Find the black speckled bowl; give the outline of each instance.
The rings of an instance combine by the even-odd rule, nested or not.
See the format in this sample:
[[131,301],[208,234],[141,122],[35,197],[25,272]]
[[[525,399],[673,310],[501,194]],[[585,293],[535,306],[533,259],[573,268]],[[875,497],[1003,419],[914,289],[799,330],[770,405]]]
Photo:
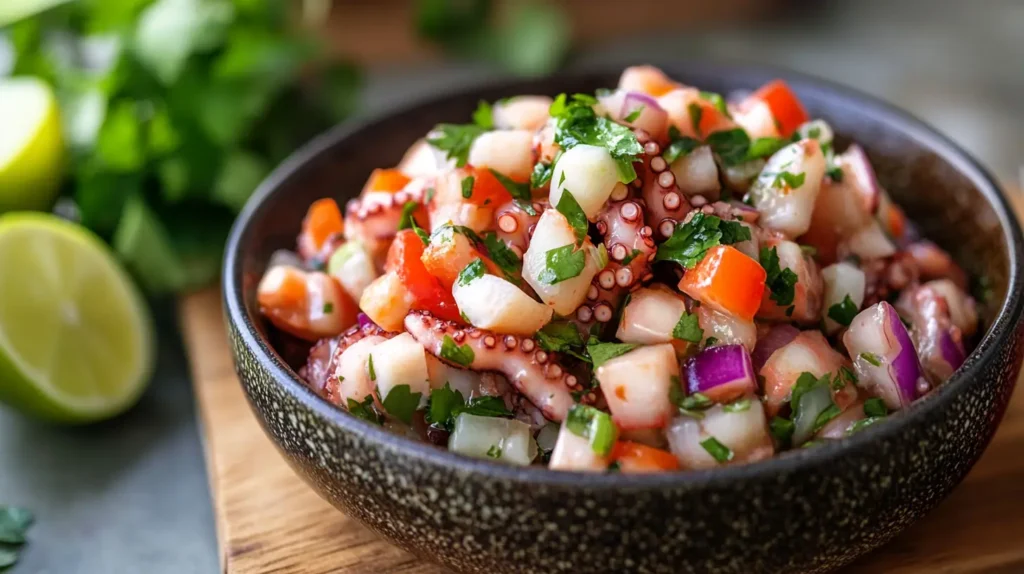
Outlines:
[[840,135],[840,150],[852,138],[867,149],[882,182],[928,236],[947,248],[972,275],[988,277],[994,295],[982,315],[989,330],[952,380],[906,412],[847,439],[818,448],[794,451],[762,463],[706,471],[651,475],[589,475],[505,466],[466,458],[392,434],[337,409],[308,390],[268,341],[268,325],[258,316],[254,291],[272,250],[291,247],[306,207],[314,200],[328,195],[342,201],[356,195],[373,167],[395,164],[409,144],[440,121],[466,122],[478,101],[525,93],[587,92],[616,84],[617,72],[489,86],[449,95],[364,123],[340,126],[311,142],[273,173],[249,201],[229,237],[223,280],[227,323],[238,374],[255,414],[294,469],[323,497],[388,540],[419,556],[463,572],[820,572],[846,563],[886,542],[932,508],[958,484],[982,453],[1003,415],[1022,361],[1022,233],[995,181],[959,147],[920,122],[880,102],[824,82],[781,71],[701,64],[666,66],[671,77],[721,93],[755,87],[776,76],[789,80],[814,116],[827,119]]

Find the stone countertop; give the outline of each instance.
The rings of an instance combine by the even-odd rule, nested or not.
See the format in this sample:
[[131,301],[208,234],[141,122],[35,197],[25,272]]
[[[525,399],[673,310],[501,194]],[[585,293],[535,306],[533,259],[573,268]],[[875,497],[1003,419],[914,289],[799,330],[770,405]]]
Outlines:
[[[162,342],[153,383],[138,406],[121,418],[94,427],[63,429],[28,421],[0,407],[0,502],[25,506],[36,512],[37,521],[14,574],[183,574],[216,572],[218,568],[213,520],[187,366],[170,308],[157,310]],[[623,65],[670,57],[713,57],[772,63],[839,81],[907,108],[971,150],[1001,178],[1017,180],[1024,140],[1024,3],[1013,0],[987,0],[982,4],[950,0],[860,1],[831,4],[808,17],[755,28],[659,35],[611,41],[585,49],[569,66]],[[485,65],[438,64],[408,69],[397,67],[370,71],[364,98],[369,113],[497,75]]]

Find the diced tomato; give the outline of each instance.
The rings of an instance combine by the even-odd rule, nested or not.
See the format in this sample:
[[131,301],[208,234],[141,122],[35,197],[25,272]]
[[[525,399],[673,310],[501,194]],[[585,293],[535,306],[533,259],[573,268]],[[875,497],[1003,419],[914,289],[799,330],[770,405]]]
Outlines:
[[433,237],[431,242],[425,249],[421,258],[427,271],[439,280],[443,286],[450,290],[462,270],[476,259],[482,259],[488,271],[499,277],[503,276],[500,268],[488,257],[479,251],[467,237],[458,231],[450,230],[450,235],[444,234]]
[[397,272],[403,284],[409,290],[413,303],[411,308],[425,310],[440,318],[448,320],[462,322],[458,309],[450,290],[445,288],[438,279],[428,272],[422,260],[424,249],[423,242],[413,230],[407,229],[398,232],[388,252],[384,270]]
[[[781,137],[786,138],[791,136],[798,127],[810,119],[806,110],[796,95],[783,80],[775,80],[763,86],[747,98],[750,100],[759,100],[764,102],[769,106],[777,124]],[[740,108],[745,107],[741,102]]]
[[307,259],[316,255],[323,247],[326,242],[333,236],[342,234],[344,230],[344,224],[341,212],[334,199],[324,198],[314,202],[309,208],[303,221],[301,231],[297,242],[300,255]]
[[331,276],[321,272],[306,272],[290,266],[277,266],[268,270],[262,278],[257,289],[257,300],[261,311],[275,326],[300,338],[312,341],[322,338],[336,335],[355,322],[358,311],[357,305]]
[[730,314],[746,321],[752,320],[760,305],[766,279],[766,273],[759,263],[733,247],[719,245],[708,250],[705,256],[695,268],[686,271],[678,286],[681,291],[718,311]]
[[470,167],[467,174],[474,178],[471,194],[467,199],[463,194],[465,201],[474,205],[495,207],[512,200],[511,194],[489,169],[485,168]]
[[362,192],[363,194],[374,191],[379,192],[394,193],[403,189],[411,180],[409,177],[397,169],[383,169],[379,168],[374,170],[364,186]]
[[660,472],[678,470],[680,466],[677,458],[669,452],[639,443],[627,441],[617,441],[611,452],[610,461],[618,463],[620,471],[624,473],[639,473]]

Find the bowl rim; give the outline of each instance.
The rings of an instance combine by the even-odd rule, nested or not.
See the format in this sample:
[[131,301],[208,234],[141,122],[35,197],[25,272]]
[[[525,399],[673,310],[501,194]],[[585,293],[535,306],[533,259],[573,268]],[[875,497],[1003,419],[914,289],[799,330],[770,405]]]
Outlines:
[[[860,108],[934,152],[978,188],[996,214],[1007,246],[1009,269],[1006,294],[993,321],[981,340],[950,380],[905,411],[856,434],[810,449],[795,449],[755,463],[709,469],[647,474],[591,473],[552,470],[539,466],[518,467],[462,456],[422,441],[410,439],[350,415],[316,394],[294,372],[259,333],[246,310],[241,287],[242,263],[239,247],[261,205],[313,161],[341,141],[364,134],[393,117],[414,113],[422,107],[435,105],[455,95],[488,91],[514,92],[520,86],[546,79],[485,81],[436,94],[334,126],[296,150],[259,185],[234,222],[226,244],[222,280],[222,294],[226,320],[232,322],[243,343],[285,392],[334,426],[402,457],[409,457],[425,465],[497,481],[565,488],[633,490],[665,487],[696,488],[722,482],[765,479],[836,459],[873,441],[891,437],[953,402],[996,356],[1024,315],[1024,299],[1020,294],[1024,281],[1021,271],[1024,236],[1003,189],[989,171],[959,145],[912,114],[882,100],[836,82],[774,66],[700,59],[663,65],[671,75],[716,75],[741,81],[754,77],[774,77],[784,79],[799,92],[817,92],[827,97],[856,102]],[[621,67],[595,66],[562,73],[577,80],[599,76],[614,77]]]

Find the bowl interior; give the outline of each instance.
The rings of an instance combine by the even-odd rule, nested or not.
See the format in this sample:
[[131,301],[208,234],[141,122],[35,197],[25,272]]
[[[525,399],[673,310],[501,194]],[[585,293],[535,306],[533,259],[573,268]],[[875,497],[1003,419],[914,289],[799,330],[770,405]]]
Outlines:
[[[952,143],[909,116],[875,100],[828,83],[787,72],[705,64],[663,67],[671,76],[683,82],[721,93],[753,89],[773,78],[784,77],[799,94],[812,116],[826,119],[835,129],[839,151],[855,141],[867,151],[880,181],[926,236],[948,250],[973,278],[984,277],[990,294],[981,309],[984,327],[992,325],[1004,301],[1012,275],[1011,261],[1018,256],[1012,245],[1019,235],[1005,202],[987,174]],[[304,361],[303,349],[290,349],[259,315],[254,292],[271,254],[278,249],[293,249],[301,221],[310,202],[323,197],[334,197],[341,205],[358,194],[373,168],[394,165],[409,146],[439,122],[466,123],[480,100],[492,101],[512,95],[587,92],[617,84],[617,73],[596,73],[488,86],[432,100],[381,118],[354,125],[340,126],[314,140],[275,171],[250,200],[232,234],[225,273],[228,298],[239,297],[246,316],[264,342],[294,368]]]

